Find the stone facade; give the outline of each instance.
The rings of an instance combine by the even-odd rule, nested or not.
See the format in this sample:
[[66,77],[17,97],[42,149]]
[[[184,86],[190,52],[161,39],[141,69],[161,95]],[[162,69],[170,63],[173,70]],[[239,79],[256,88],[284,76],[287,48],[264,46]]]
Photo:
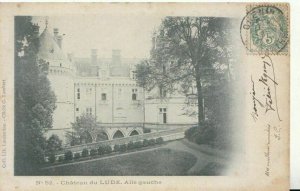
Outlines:
[[[98,122],[102,124],[143,124],[147,123],[160,124],[192,124],[197,122],[197,118],[184,115],[183,109],[186,105],[187,97],[177,94],[165,95],[162,100],[158,89],[155,89],[150,92],[144,92],[143,88],[137,86],[135,78],[134,70],[140,59],[131,59],[121,58],[121,50],[112,50],[112,58],[98,58],[96,49],[91,49],[91,54],[89,58],[78,58],[71,54],[65,56],[62,47],[63,39],[59,33],[58,29],[54,29],[52,35],[47,26],[40,36],[40,43],[39,58],[45,60],[49,65],[49,72],[48,76],[53,90],[57,98],[57,108],[54,113],[53,118],[53,129],[49,132],[48,136],[54,133],[59,135],[61,139],[65,140],[65,131],[70,130],[71,124],[77,118],[83,114],[89,114],[95,116]],[[124,136],[129,136],[131,131],[136,130],[140,135],[142,132],[142,127],[138,127],[130,128],[123,126],[128,129],[123,131]],[[118,130],[107,128],[109,140],[114,137],[113,132]],[[122,133],[122,125],[118,126]]]

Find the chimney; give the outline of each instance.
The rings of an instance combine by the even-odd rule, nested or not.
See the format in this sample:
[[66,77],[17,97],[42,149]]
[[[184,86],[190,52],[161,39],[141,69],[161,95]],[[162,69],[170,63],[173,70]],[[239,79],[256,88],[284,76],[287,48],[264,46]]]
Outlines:
[[58,37],[57,36],[59,32],[59,29],[58,28],[54,28],[53,31],[54,37]]
[[54,28],[53,31],[54,36],[55,40],[60,48],[62,48],[62,39],[63,39],[62,35],[59,35],[59,29],[58,28]]
[[62,42],[63,38],[62,35],[57,35],[56,39],[57,39],[58,46],[62,49]]
[[121,63],[121,50],[117,49],[113,49],[115,50],[112,50],[112,65],[117,66],[115,65],[120,65]]
[[93,65],[97,65],[97,49],[91,49],[91,64]]

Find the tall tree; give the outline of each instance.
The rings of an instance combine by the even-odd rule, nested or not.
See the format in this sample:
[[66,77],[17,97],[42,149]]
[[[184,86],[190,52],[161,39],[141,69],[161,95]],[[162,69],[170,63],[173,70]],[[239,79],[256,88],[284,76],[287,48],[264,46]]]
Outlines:
[[78,145],[83,144],[90,143],[96,140],[99,141],[103,140],[107,140],[107,136],[106,138],[103,130],[102,132],[101,129],[97,122],[95,117],[91,115],[87,114],[83,114],[73,123],[71,123],[72,127],[72,131],[67,133],[67,139],[69,139],[70,145]]
[[55,108],[56,97],[50,87],[50,83],[47,77],[48,67],[47,63],[42,60],[38,60],[37,56],[39,45],[38,31],[39,27],[31,23],[32,17],[17,16],[15,19],[15,175],[30,175],[34,174],[39,166],[43,162],[46,146],[46,139],[44,135],[47,130],[52,127],[52,115]]
[[169,92],[180,91],[188,96],[194,94],[197,98],[198,104],[198,119],[199,123],[205,120],[205,110],[203,102],[206,89],[217,81],[222,81],[229,76],[224,74],[230,74],[229,57],[229,52],[231,52],[231,48],[229,44],[230,34],[230,19],[226,18],[200,17],[166,17],[162,22],[160,28],[154,35],[154,45],[151,51],[151,56],[149,60],[145,60],[141,64],[137,66],[137,79],[139,84],[149,90],[157,86],[164,89]]

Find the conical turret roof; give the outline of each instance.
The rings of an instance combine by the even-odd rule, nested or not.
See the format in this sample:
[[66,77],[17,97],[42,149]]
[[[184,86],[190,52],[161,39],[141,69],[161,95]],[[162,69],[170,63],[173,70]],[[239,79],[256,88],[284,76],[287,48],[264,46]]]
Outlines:
[[67,58],[64,54],[62,50],[58,45],[53,35],[51,35],[48,29],[48,27],[47,26],[40,36],[40,46],[38,56],[42,59],[63,62],[65,66],[67,64],[69,67],[69,62]]

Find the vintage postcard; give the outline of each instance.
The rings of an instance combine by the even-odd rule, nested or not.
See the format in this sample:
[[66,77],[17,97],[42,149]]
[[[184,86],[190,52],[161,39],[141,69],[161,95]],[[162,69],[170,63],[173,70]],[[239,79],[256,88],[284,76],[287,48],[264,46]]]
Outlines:
[[0,149],[1,161],[0,190],[149,190],[274,190],[289,190],[289,182],[290,34],[290,9],[288,3],[248,3],[0,3],[1,114]]

